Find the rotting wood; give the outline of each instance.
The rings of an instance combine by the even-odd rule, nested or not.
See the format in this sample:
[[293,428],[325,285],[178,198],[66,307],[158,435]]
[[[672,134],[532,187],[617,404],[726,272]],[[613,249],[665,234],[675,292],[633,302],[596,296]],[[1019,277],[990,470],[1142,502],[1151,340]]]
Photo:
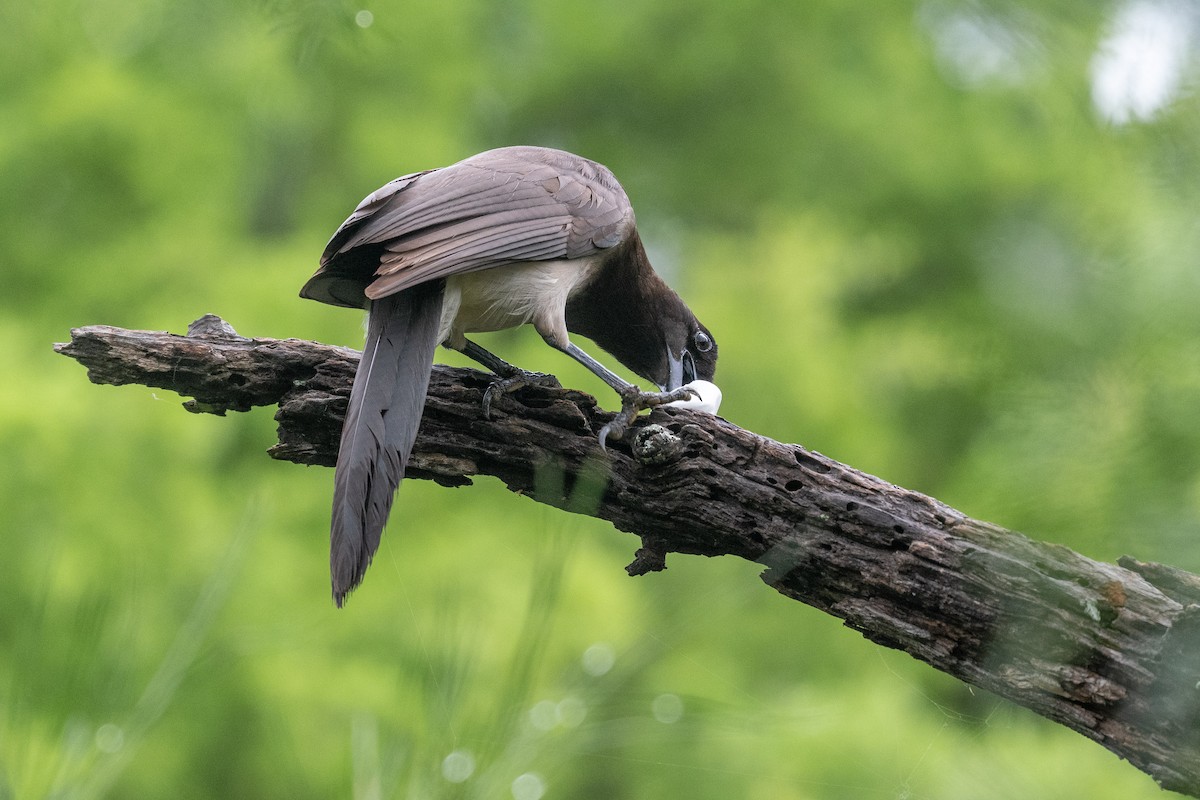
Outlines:
[[[642,419],[633,435],[601,452],[595,434],[611,417],[591,396],[564,388],[532,387],[497,402],[490,420],[483,418],[480,401],[490,378],[478,371],[436,366],[408,475],[452,486],[469,484],[474,474],[496,476],[512,490],[560,508],[602,518],[642,538],[631,575],[663,568],[666,554],[735,555],[764,565],[763,581],[785,595],[837,616],[872,641],[910,654],[936,668],[1008,699],[1095,740],[1172,790],[1200,798],[1200,576],[1127,557],[1113,565],[970,518],[930,497],[895,486],[797,445],[779,443],[713,416],[663,408]],[[242,338],[219,318],[208,316],[191,325],[188,336],[96,326],[77,329],[55,350],[84,364],[93,383],[147,385],[184,394],[189,411],[217,413],[278,404],[279,442],[269,450],[272,457],[304,464],[332,466],[358,352],[305,341]],[[561,469],[561,482],[538,480],[548,466]]]

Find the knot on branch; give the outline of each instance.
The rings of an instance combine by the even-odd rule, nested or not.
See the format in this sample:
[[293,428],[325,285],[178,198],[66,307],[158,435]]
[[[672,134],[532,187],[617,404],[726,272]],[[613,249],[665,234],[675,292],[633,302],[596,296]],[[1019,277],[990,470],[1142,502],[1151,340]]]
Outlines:
[[187,329],[187,337],[192,338],[204,337],[209,338],[224,338],[243,339],[230,324],[217,315],[208,313],[190,323]]
[[638,429],[632,445],[632,454],[638,462],[644,465],[660,465],[677,460],[683,449],[683,441],[679,436],[659,424],[650,424]]
[[630,576],[634,577],[653,572],[664,571],[666,567],[666,558],[667,552],[662,543],[654,541],[650,537],[642,536],[643,546],[636,551],[634,559],[625,569]]

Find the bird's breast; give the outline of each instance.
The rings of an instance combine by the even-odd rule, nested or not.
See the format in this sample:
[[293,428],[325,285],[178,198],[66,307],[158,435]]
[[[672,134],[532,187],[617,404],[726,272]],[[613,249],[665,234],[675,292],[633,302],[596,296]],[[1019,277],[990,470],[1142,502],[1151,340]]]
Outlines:
[[543,336],[561,336],[566,342],[565,309],[568,298],[587,284],[595,272],[595,259],[521,262],[479,271],[455,275],[447,279],[443,309],[441,340],[457,346],[466,333],[496,331],[532,322]]

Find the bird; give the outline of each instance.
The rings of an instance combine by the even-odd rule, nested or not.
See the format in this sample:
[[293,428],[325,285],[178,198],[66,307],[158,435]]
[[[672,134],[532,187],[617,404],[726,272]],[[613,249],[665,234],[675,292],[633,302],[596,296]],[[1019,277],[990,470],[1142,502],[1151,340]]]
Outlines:
[[[330,539],[331,588],[337,608],[362,580],[376,550],[415,441],[437,345],[460,351],[498,376],[483,397],[486,414],[493,395],[554,378],[518,369],[466,336],[531,324],[548,345],[576,359],[612,387],[622,399],[622,413],[599,433],[602,448],[607,437],[620,438],[640,410],[691,395],[687,383],[712,380],[719,350],[711,333],[653,269],[637,228],[631,201],[611,171],[599,163],[565,151],[537,146],[512,146],[484,151],[451,165],[400,176],[364,198],[328,241],[316,272],[302,287],[300,297],[368,312],[366,338],[345,414],[335,469]],[[588,338],[632,372],[656,385],[658,392],[645,392],[617,375],[578,346],[570,334]]]

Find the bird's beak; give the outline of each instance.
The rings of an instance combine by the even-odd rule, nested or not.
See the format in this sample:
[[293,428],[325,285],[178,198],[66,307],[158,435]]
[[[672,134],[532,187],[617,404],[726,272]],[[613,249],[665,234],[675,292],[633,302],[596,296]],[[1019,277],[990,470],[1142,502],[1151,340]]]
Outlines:
[[686,348],[679,354],[674,354],[668,346],[667,357],[669,370],[667,384],[659,385],[660,391],[672,391],[696,379],[695,366],[690,352]]

